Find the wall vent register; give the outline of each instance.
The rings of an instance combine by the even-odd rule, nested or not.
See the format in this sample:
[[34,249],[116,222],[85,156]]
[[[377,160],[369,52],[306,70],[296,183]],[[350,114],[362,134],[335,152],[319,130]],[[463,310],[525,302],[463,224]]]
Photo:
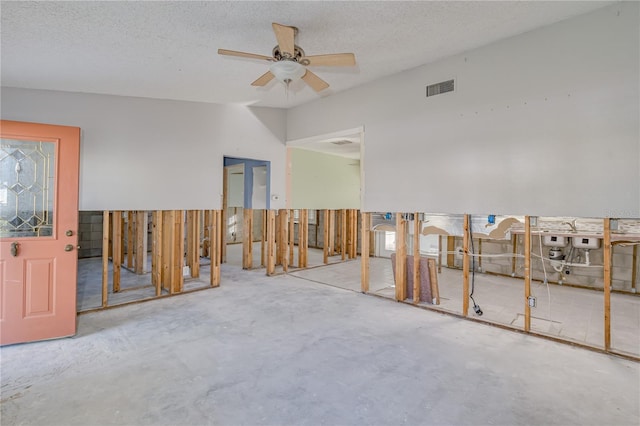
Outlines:
[[454,91],[454,79],[426,86],[426,96],[428,97]]

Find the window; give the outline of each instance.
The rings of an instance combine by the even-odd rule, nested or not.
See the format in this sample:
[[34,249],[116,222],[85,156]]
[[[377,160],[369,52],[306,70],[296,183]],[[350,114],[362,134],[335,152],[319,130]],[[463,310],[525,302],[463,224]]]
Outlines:
[[385,231],[385,250],[390,251],[395,251],[396,249],[396,234],[395,232]]

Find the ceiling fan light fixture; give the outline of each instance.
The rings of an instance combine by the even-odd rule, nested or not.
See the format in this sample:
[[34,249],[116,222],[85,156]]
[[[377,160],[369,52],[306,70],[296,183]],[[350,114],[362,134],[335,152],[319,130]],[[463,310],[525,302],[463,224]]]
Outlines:
[[287,85],[291,82],[297,80],[301,78],[305,75],[306,70],[304,66],[295,61],[289,60],[281,60],[270,65],[270,72],[274,75],[277,80]]

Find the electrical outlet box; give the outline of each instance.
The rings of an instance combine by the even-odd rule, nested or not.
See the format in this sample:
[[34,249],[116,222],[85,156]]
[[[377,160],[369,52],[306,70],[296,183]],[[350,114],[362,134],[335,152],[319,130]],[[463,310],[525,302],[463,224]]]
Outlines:
[[536,306],[536,298],[532,296],[529,296],[528,299],[528,303],[529,307],[535,308]]

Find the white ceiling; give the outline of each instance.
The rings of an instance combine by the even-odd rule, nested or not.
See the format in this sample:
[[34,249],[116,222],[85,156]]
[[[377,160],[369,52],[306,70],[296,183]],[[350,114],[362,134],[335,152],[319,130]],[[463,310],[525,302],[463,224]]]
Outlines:
[[[451,1],[319,2],[145,2],[51,2],[1,1],[1,80],[2,86],[72,91],[219,103],[235,103],[288,108],[380,78],[605,6],[612,2],[568,1],[455,2]],[[287,94],[283,86],[274,81],[262,89],[249,84],[268,69],[268,62],[219,56],[216,52],[220,48],[269,55],[276,43],[271,27],[272,22],[299,27],[297,42],[308,55],[347,52],[355,53],[358,66],[351,68],[316,67],[312,70],[332,86],[319,95],[301,82],[293,85]]]

